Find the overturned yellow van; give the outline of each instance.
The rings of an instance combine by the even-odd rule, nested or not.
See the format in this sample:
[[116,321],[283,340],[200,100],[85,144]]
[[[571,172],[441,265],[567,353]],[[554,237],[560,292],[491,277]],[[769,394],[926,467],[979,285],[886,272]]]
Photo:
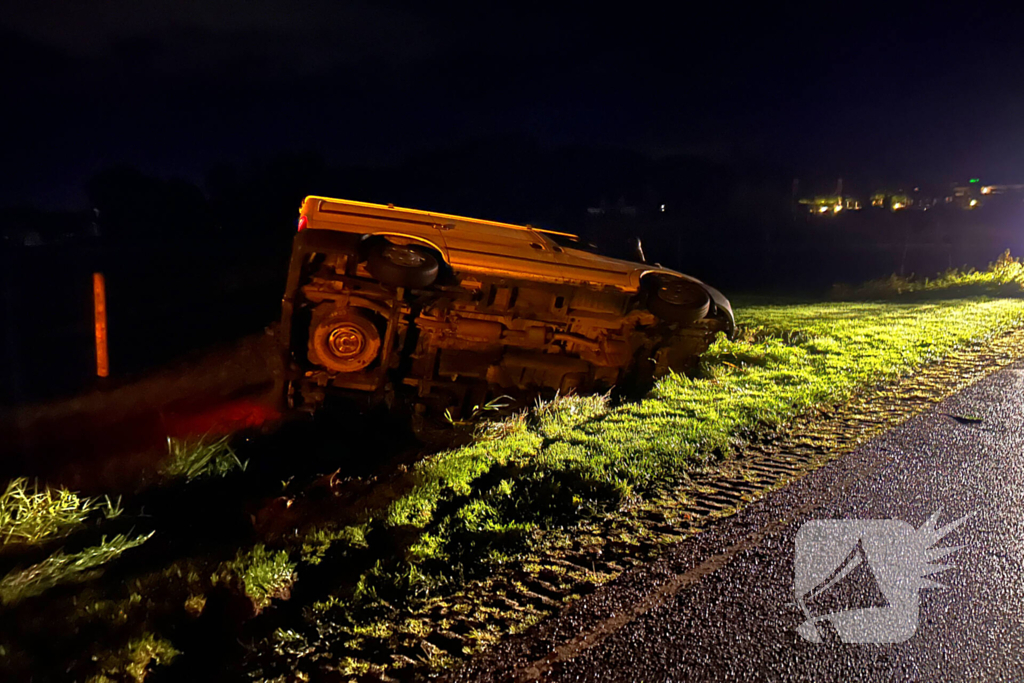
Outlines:
[[310,195],[301,207],[282,307],[281,342],[286,361],[286,392],[289,406],[313,410],[333,393],[389,399],[404,391],[420,404],[453,410],[484,403],[497,394],[588,391],[627,382],[645,382],[672,369],[685,369],[704,351],[717,332],[731,333],[735,322],[729,301],[717,290],[693,278],[660,266],[611,258],[597,253],[576,235],[531,227]]

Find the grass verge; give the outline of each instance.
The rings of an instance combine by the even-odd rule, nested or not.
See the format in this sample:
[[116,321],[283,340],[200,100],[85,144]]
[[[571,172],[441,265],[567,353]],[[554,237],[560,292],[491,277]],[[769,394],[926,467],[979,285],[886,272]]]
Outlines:
[[[183,649],[186,671],[191,651],[204,647],[176,626],[190,618],[213,637],[235,642],[235,631],[220,626],[222,617],[234,618],[233,604],[217,598],[222,587],[252,603],[243,619],[251,619],[276,601],[291,598],[305,609],[271,610],[252,631],[275,634],[254,650],[252,675],[272,678],[300,672],[314,677],[328,661],[333,672],[355,675],[416,661],[437,668],[464,654],[443,617],[430,627],[409,614],[503,565],[517,566],[533,551],[576,534],[612,511],[656,504],[658,487],[693,475],[729,469],[729,457],[751,439],[821,407],[842,403],[854,395],[1024,323],[1024,300],[958,297],[965,291],[951,278],[949,300],[850,302],[741,308],[740,328],[734,340],[719,339],[706,354],[696,377],[668,376],[640,402],[616,405],[606,396],[567,396],[506,418],[479,424],[476,443],[427,457],[389,480],[359,482],[349,497],[333,500],[330,485],[319,494],[329,501],[318,509],[337,512],[302,518],[281,495],[277,516],[288,522],[272,533],[259,531],[260,509],[251,516],[259,538],[234,535],[208,553],[124,581],[118,592],[84,583],[66,627],[77,634],[102,627],[110,630],[110,639],[76,670],[82,674],[139,678]],[[225,442],[171,443],[171,463],[163,473],[170,481],[216,480],[245,466]],[[65,550],[47,559],[68,582],[91,575],[90,559]],[[9,574],[15,602],[33,593],[35,576],[46,576],[47,567],[32,565],[30,574]],[[19,616],[39,612],[37,633],[47,633],[56,620],[44,618],[41,599],[18,606]],[[73,514],[53,530],[24,537],[59,538],[78,527]],[[396,631],[415,629],[422,642],[413,649],[395,642]],[[495,641],[503,631],[479,623],[479,642]],[[994,269],[991,281],[1015,282],[1006,262]],[[327,657],[310,645],[315,642],[331,649]],[[542,591],[543,585],[521,588],[522,593]],[[359,653],[380,652],[372,663]],[[231,485],[250,485],[250,471],[243,480]],[[971,284],[988,287],[984,276]],[[496,610],[527,609],[497,605]]]
[[855,391],[896,377],[959,348],[1020,324],[1024,316],[1024,302],[1017,300],[953,301],[922,304],[852,303],[754,308],[743,312],[736,340],[719,339],[704,357],[699,378],[669,375],[644,400],[612,408],[603,396],[566,397],[532,411],[528,419],[516,421],[508,434],[426,459],[414,468],[415,484],[408,493],[371,516],[386,526],[424,530],[409,553],[409,560],[454,559],[448,541],[456,536],[505,534],[527,524],[566,515],[571,517],[639,495],[655,481],[709,465],[727,456],[745,435],[776,426],[816,406],[843,401]]
[[[740,311],[740,329],[734,340],[718,339],[704,356],[698,377],[668,376],[643,401],[613,406],[605,396],[567,396],[481,430],[479,442],[424,459],[409,470],[400,495],[387,504],[368,508],[356,524],[334,529],[316,528],[316,553],[297,542],[290,548],[300,557],[299,577],[306,566],[332,559],[344,563],[353,557],[381,558],[366,566],[351,585],[345,584],[312,606],[303,625],[287,631],[290,638],[306,629],[337,628],[337,639],[355,638],[365,626],[401,619],[402,606],[484,575],[500,564],[519,559],[541,530],[566,529],[609,510],[642,501],[662,481],[685,479],[691,473],[713,471],[749,438],[777,427],[815,408],[841,403],[860,391],[897,378],[960,349],[1024,324],[1024,300],[976,298],[907,303],[857,302],[752,307]],[[354,665],[344,673],[358,674],[365,663]],[[287,645],[271,643],[271,651]]]

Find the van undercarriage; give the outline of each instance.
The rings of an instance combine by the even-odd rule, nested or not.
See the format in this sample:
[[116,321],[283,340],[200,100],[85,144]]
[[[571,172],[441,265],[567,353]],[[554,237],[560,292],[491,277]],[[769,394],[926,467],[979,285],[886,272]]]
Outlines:
[[525,396],[542,392],[581,392],[631,384],[640,386],[671,370],[687,370],[728,322],[712,308],[706,317],[696,322],[667,323],[645,308],[645,292],[631,293],[612,287],[592,287],[443,270],[430,287],[395,287],[383,283],[369,271],[365,256],[374,243],[361,236],[310,230],[297,236],[283,307],[283,343],[286,356],[288,405],[313,411],[334,394],[372,400],[410,399],[420,410],[446,410],[455,418],[499,395]]

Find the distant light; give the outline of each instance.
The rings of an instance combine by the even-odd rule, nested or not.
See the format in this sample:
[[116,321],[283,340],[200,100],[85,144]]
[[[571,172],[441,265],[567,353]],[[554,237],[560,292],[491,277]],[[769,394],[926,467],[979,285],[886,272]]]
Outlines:
[[976,183],[980,182],[980,179],[976,178],[973,178],[968,181],[971,183]]
[[904,203],[897,202],[893,204],[893,210],[896,210],[901,209],[904,207]]
[[990,186],[982,186],[980,190],[981,194],[990,194],[992,191],[992,187]]
[[828,207],[827,206],[823,206],[819,208],[819,213],[825,213],[828,211]]
[[969,203],[970,206],[972,207],[977,206],[978,202],[978,200],[976,199],[971,199]]
[[842,206],[838,204],[834,206],[834,212],[838,213],[842,208]]
[[665,204],[661,204],[660,206],[660,210],[661,212],[665,212],[666,208],[666,206]]

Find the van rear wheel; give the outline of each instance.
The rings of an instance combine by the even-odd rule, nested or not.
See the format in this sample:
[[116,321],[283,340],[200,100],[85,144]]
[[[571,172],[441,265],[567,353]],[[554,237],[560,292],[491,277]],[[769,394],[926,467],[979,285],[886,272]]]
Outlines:
[[372,363],[377,356],[381,343],[380,334],[373,322],[359,314],[348,310],[335,310],[327,309],[323,314],[314,316],[310,339],[309,357],[311,361],[332,371],[346,373],[361,371]]

